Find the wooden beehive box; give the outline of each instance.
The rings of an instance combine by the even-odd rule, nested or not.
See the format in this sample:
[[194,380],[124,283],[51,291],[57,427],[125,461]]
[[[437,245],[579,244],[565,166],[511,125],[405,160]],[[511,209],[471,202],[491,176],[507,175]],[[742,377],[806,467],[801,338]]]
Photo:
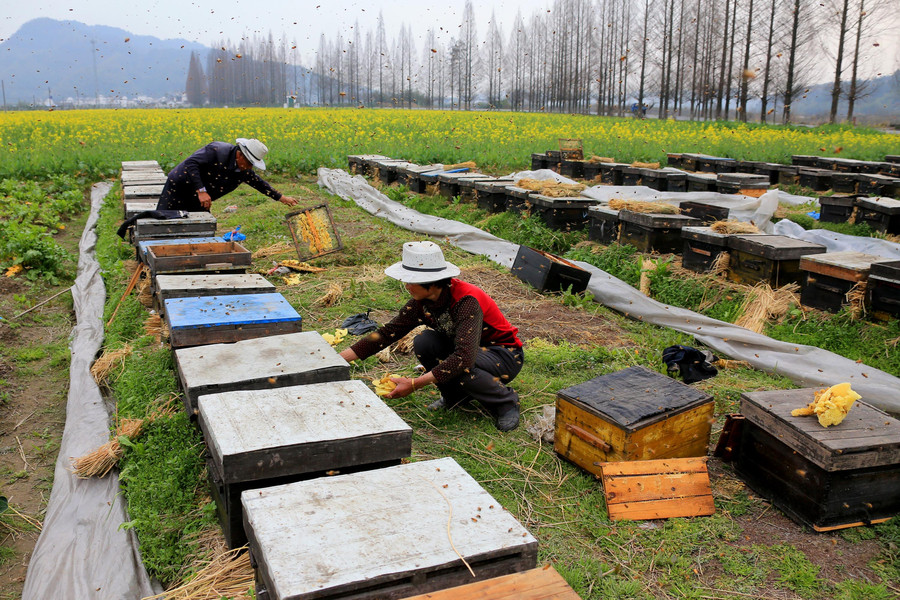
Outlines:
[[791,164],[795,166],[801,167],[815,167],[817,163],[819,157],[814,155],[791,155]]
[[261,390],[241,390],[200,396],[198,400],[198,422],[209,450],[209,473],[223,531],[230,548],[245,545],[240,498],[241,492],[287,482],[286,478],[297,480],[394,465],[411,454],[412,429],[360,380],[321,383]]
[[123,201],[154,201],[158,200],[164,186],[163,184],[150,184],[148,185],[131,185],[123,187]]
[[814,167],[820,169],[831,171],[835,170],[836,163],[837,159],[834,157],[827,157],[817,156],[815,162]]
[[622,178],[621,185],[626,186],[637,186],[642,185],[642,181],[643,169],[629,165],[621,167]]
[[530,211],[532,205],[531,198],[536,192],[534,190],[530,190],[512,185],[506,187],[506,210],[516,214],[522,214]]
[[852,215],[856,200],[856,196],[851,194],[835,194],[830,196],[821,196],[818,198],[820,206],[820,212],[819,221],[823,222],[842,223],[846,223]]
[[704,202],[698,201],[686,201],[680,203],[681,214],[689,216],[697,219],[704,224],[710,224],[716,221],[728,220],[729,208],[726,204],[719,205],[714,201],[708,201]]
[[410,597],[405,600],[579,600],[581,599],[552,566],[548,565],[530,570],[463,585],[435,592]]
[[188,212],[186,217],[170,219],[138,219],[135,223],[132,236],[135,245],[142,241],[156,239],[165,239],[203,237],[216,237],[217,219],[208,212],[200,211],[198,212]]
[[[864,285],[868,278],[871,264],[885,259],[880,257],[853,251],[841,251],[800,257],[799,267],[805,274],[801,289],[801,303],[806,306],[833,312],[837,312],[850,303],[848,293],[860,284]],[[865,291],[860,290],[860,305]]]
[[859,173],[864,162],[855,159],[835,158],[833,162],[833,167],[835,171],[849,173]]
[[[241,499],[250,549],[257,565],[257,590],[263,589],[271,600],[295,600],[352,598],[356,600],[398,599],[531,569],[536,566],[537,542],[514,518],[451,458],[445,458],[243,492]],[[475,576],[471,575],[460,556],[471,566]]]
[[819,168],[798,167],[798,182],[800,186],[810,188],[815,191],[824,191],[831,188],[831,182],[833,171]]
[[623,185],[623,179],[624,169],[630,165],[622,163],[599,163],[601,183],[605,184],[618,186]]
[[619,244],[630,244],[642,252],[676,253],[680,251],[683,245],[681,235],[681,228],[685,226],[699,225],[700,221],[687,215],[675,214],[640,213],[627,210],[621,210],[619,215],[620,223]]
[[832,174],[831,189],[837,194],[856,194],[858,188],[859,174],[850,172],[836,172]]
[[483,180],[475,181],[473,185],[475,191],[476,205],[481,209],[491,213],[497,213],[505,211],[506,207],[506,187],[514,185],[514,181],[510,178],[498,178],[491,180]]
[[121,176],[121,182],[123,187],[128,187],[138,185],[164,185],[167,180],[167,175],[160,170],[158,171],[124,171]]
[[583,170],[583,178],[591,183],[596,183],[601,182],[601,172],[600,163],[588,160],[584,161]]
[[670,167],[677,168],[679,169],[684,168],[684,159],[682,153],[667,153],[667,165]]
[[588,212],[591,223],[588,233],[588,239],[607,245],[618,241],[619,231],[619,210],[612,209],[607,206],[596,205],[588,208]]
[[681,233],[683,241],[682,262],[683,267],[692,271],[702,273],[711,270],[716,264],[721,252],[728,252],[728,235],[715,232],[709,227],[683,227]]
[[617,371],[559,391],[557,395],[554,449],[558,454],[597,476],[601,474],[600,463],[606,462],[706,456],[711,426],[714,419],[714,404],[712,396],[640,365]]
[[560,166],[562,159],[562,153],[558,150],[548,150],[546,153],[545,166],[544,168],[552,170],[557,173],[561,172],[560,171]]
[[876,317],[883,318],[893,317],[900,318],[900,261],[884,261],[876,262],[871,265],[867,289],[867,299],[871,310]]
[[793,185],[798,183],[799,179],[799,171],[800,167],[792,165],[777,165],[776,168],[778,172],[778,184],[787,185]]
[[157,160],[136,160],[134,161],[122,161],[121,163],[122,171],[143,170],[158,170],[161,168]]
[[185,396],[185,407],[188,414],[195,415],[198,396],[238,390],[260,390],[349,379],[349,365],[317,332],[304,332],[256,338],[231,344],[219,344],[177,349],[174,356],[180,383]]
[[387,159],[390,157],[374,154],[362,154],[360,155],[348,155],[348,167],[351,174],[365,175],[369,174],[369,161],[383,159]]
[[225,243],[224,237],[195,237],[179,238],[159,238],[142,241],[136,243],[136,253],[139,260],[147,265],[150,246],[173,245],[204,243]]
[[900,196],[900,180],[891,176],[879,174],[857,174],[858,190],[858,194],[863,195],[892,197],[895,198]]
[[581,196],[573,197],[550,197],[535,193],[530,199],[533,213],[538,213],[545,224],[551,229],[569,231],[583,229],[588,221],[588,207],[598,204],[597,200]]
[[156,210],[157,205],[157,201],[143,202],[128,201],[123,203],[124,215],[125,220],[129,219],[143,212]]
[[419,175],[436,169],[440,169],[440,166],[432,165],[426,165],[422,166],[416,164],[410,163],[405,166],[398,168],[397,184],[405,185],[415,192],[420,193],[420,189],[416,189],[418,184]]
[[778,167],[782,166],[775,163],[759,163],[754,172],[758,174],[766,176],[769,180],[769,185],[775,185],[779,183],[779,176],[780,172]]
[[735,458],[735,470],[756,492],[770,500],[793,519],[820,532],[883,521],[900,512],[900,422],[863,401],[856,401],[842,424],[826,428],[820,425],[816,417],[793,417],[790,410],[804,407],[814,400],[815,388],[744,393],[741,397],[741,413],[745,417]]
[[388,185],[396,181],[398,176],[398,169],[410,165],[408,161],[397,159],[374,159],[369,161],[370,174],[372,178],[378,180],[384,185]]
[[668,191],[668,173],[661,169],[642,168],[640,171],[640,175],[641,185],[660,191]]
[[560,166],[560,174],[567,177],[574,178],[580,178],[584,177],[584,169],[585,161],[580,159],[562,159]]
[[767,191],[769,186],[769,181],[767,177],[761,175],[746,173],[720,173],[717,178],[717,192],[725,194],[740,194],[753,197],[759,197]]
[[173,298],[164,302],[165,320],[169,330],[169,342],[172,348],[236,342],[253,338],[300,332],[302,325],[302,318],[280,293],[220,295],[213,296]]
[[239,243],[234,241],[210,242],[157,245],[148,245],[147,250],[147,263],[153,277],[160,274],[237,271],[243,273],[252,262],[251,253]]
[[882,197],[874,197],[872,198],[858,198],[856,203],[857,209],[856,223],[866,223],[875,231],[888,234],[900,234],[900,200]]
[[687,191],[687,173],[674,170],[661,170],[665,177],[665,190],[671,192],[683,192]]
[[729,237],[729,247],[731,251],[731,257],[727,277],[733,281],[754,285],[760,282],[767,282],[773,287],[780,287],[790,283],[801,284],[804,275],[799,266],[800,257],[806,255],[826,253],[826,246],[778,235],[754,235],[736,235]]
[[686,176],[687,191],[714,192],[717,190],[717,176],[712,173],[688,173]]
[[449,199],[462,195],[462,185],[463,181],[489,180],[493,177],[484,174],[469,171],[467,172],[443,172],[438,177],[438,192],[443,197]]
[[551,254],[522,245],[519,249],[511,270],[514,275],[542,292],[557,292],[569,290],[573,293],[578,293],[584,291],[590,278],[590,273],[571,262]]
[[531,170],[539,170],[543,169],[548,168],[548,159],[545,153],[531,153]]
[[161,313],[164,313],[165,301],[176,298],[246,294],[259,294],[276,292],[275,286],[261,275],[252,273],[250,274],[205,274],[157,275],[153,280],[153,288],[156,304]]

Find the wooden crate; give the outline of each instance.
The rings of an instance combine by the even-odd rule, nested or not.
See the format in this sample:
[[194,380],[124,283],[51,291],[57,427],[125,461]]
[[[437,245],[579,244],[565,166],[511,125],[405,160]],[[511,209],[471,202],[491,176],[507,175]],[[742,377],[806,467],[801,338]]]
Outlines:
[[477,207],[491,213],[498,213],[506,210],[506,187],[514,185],[514,180],[507,178],[498,178],[498,179],[483,181],[476,181],[473,186],[475,191],[475,196]]
[[532,206],[532,212],[539,214],[544,223],[550,228],[555,230],[570,231],[584,229],[588,222],[588,207],[598,204],[598,201],[587,197],[550,197],[535,193],[530,199]]
[[880,197],[872,198],[858,198],[856,203],[857,209],[856,223],[867,223],[873,230],[887,234],[900,234],[900,200]]
[[256,338],[231,344],[217,344],[199,347],[175,349],[174,356],[180,384],[185,396],[185,408],[190,415],[196,415],[198,396],[240,390],[261,390],[349,379],[349,365],[317,332],[304,332]]
[[825,428],[820,425],[816,417],[792,417],[791,409],[804,407],[814,399],[815,388],[744,393],[741,397],[741,412],[745,418],[736,455],[735,470],[756,492],[770,500],[791,518],[820,532],[884,521],[900,512],[900,422],[862,401],[857,401],[841,424]]
[[557,292],[570,289],[572,293],[578,293],[584,291],[590,278],[589,272],[566,260],[551,254],[522,245],[519,249],[511,270],[512,274],[534,287],[542,292]]
[[234,271],[239,271],[243,273],[252,262],[251,253],[238,242],[230,241],[208,243],[206,242],[194,243],[155,245],[151,244],[147,246],[147,263],[153,276],[162,274]]
[[591,223],[588,234],[588,239],[607,245],[618,241],[619,231],[619,211],[612,209],[607,206],[592,206],[588,208],[588,213]]
[[136,253],[139,261],[147,264],[149,251],[149,246],[176,245],[198,243],[225,243],[224,237],[195,237],[177,238],[160,238],[141,241],[136,243]]
[[714,401],[710,395],[640,365],[602,376],[557,392],[554,450],[561,456],[596,475],[601,475],[600,463],[607,462],[706,456],[711,426],[714,419]]
[[851,251],[841,251],[800,257],[799,268],[806,273],[801,288],[801,303],[806,306],[836,313],[849,303],[846,295],[857,285],[867,281],[871,264],[885,259],[877,256]]
[[198,212],[188,212],[186,217],[171,219],[138,219],[135,223],[132,233],[132,241],[136,245],[143,241],[161,239],[216,237],[217,219],[208,212],[200,211]]
[[580,598],[551,565],[541,567],[518,573],[493,578],[479,582],[462,585],[448,589],[410,597],[405,600],[580,600]]
[[728,220],[729,210],[728,205],[724,204],[720,205],[713,201],[704,202],[696,201],[686,201],[679,204],[681,214],[692,217],[699,220],[702,224],[710,224],[716,221]]
[[286,477],[294,481],[343,472],[350,472],[398,464],[411,453],[412,429],[360,380],[321,383],[261,390],[241,390],[200,396],[198,400],[198,422],[207,444],[210,460],[210,474],[220,519],[229,546],[233,548],[246,544],[240,501],[241,492],[287,482]]
[[169,342],[172,348],[228,343],[260,337],[299,332],[302,326],[302,318],[280,293],[248,294],[176,298],[164,302],[165,320],[169,330]]
[[867,288],[867,300],[873,314],[879,318],[900,318],[900,261],[875,262],[871,265]]
[[701,221],[686,215],[672,214],[639,213],[622,209],[619,214],[620,224],[619,244],[630,244],[642,252],[676,253],[680,251],[682,247],[681,228],[685,226],[699,225]]
[[537,192],[512,185],[506,187],[506,210],[516,214],[520,214],[529,213],[532,205],[531,197]]
[[707,458],[699,457],[612,462],[601,463],[603,489],[610,520],[644,520],[714,515],[715,509],[707,468]]
[[157,308],[164,314],[164,304],[166,300],[177,298],[211,296],[215,295],[258,294],[275,292],[275,286],[261,275],[255,274],[207,274],[157,275],[153,281],[153,291]]
[[852,215],[856,200],[856,196],[851,194],[836,194],[829,196],[819,196],[820,211],[819,220],[821,222],[846,223]]
[[[513,517],[450,457],[357,473],[298,482],[292,484],[244,492],[241,498],[251,553],[257,565],[257,578],[271,600],[292,600],[352,598],[356,600],[399,599],[535,568],[538,542]],[[475,574],[473,578],[460,556]]]
[[800,256],[818,254],[826,252],[826,246],[778,235],[762,235],[754,234],[729,236],[729,245],[731,258],[727,275],[732,281],[754,285],[761,282],[767,282],[773,287],[780,287],[790,283],[801,284],[805,274],[799,268]]
[[800,186],[810,188],[815,191],[823,191],[831,189],[831,182],[833,171],[819,168],[812,168],[800,167],[798,170],[798,182]]
[[692,271],[702,273],[709,271],[715,266],[721,253],[728,251],[728,235],[715,232],[709,227],[683,227],[681,233],[683,242],[682,261],[682,266]]

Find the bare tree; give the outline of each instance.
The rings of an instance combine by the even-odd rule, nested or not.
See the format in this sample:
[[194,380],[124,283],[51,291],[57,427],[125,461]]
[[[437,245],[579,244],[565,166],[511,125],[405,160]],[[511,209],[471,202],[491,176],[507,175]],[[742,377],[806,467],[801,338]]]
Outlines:
[[207,96],[206,78],[198,55],[192,51],[190,57],[189,67],[185,89],[188,103],[194,106],[202,106]]
[[842,7],[838,12],[837,16],[839,20],[838,38],[838,44],[835,62],[835,77],[831,92],[832,100],[829,115],[829,123],[836,123],[839,100],[841,93],[842,64],[844,56],[844,47],[847,30],[847,22],[849,10],[849,0],[842,0]]
[[753,20],[753,11],[754,1],[750,0],[746,14],[747,24],[745,44],[739,91],[739,120],[743,122],[747,122],[747,112],[748,90],[750,80],[756,75],[750,71],[750,64],[751,36]]

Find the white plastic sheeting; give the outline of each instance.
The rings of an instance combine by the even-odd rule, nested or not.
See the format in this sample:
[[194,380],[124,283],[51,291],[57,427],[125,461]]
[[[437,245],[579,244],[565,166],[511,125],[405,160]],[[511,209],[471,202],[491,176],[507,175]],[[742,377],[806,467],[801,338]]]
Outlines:
[[71,459],[91,452],[109,440],[109,411],[89,371],[92,362],[102,343],[104,332],[103,314],[105,299],[105,288],[94,252],[97,237],[95,230],[100,205],[111,187],[108,183],[93,186],[91,211],[79,245],[78,275],[72,289],[77,321],[71,340],[70,388],[68,393],[66,423],[55,468],[54,483],[41,533],[30,560],[23,592],[23,600],[123,600],[136,599],[157,593],[141,562],[134,533],[119,528],[128,519],[115,470],[104,478],[79,479],[71,471]]
[[[735,325],[709,318],[691,311],[659,303],[645,296],[629,285],[603,271],[585,263],[577,263],[592,274],[587,288],[598,302],[633,318],[686,333],[721,355],[746,361],[756,368],[787,377],[799,386],[822,387],[848,381],[869,403],[895,414],[900,414],[900,378],[815,347],[784,343]],[[509,268],[515,259],[518,246],[491,235],[477,228],[454,221],[422,214],[391,200],[369,185],[362,176],[352,177],[344,171],[320,168],[318,172],[319,185],[344,199],[351,200],[370,213],[411,231],[443,238],[457,246],[473,253],[484,255]]]
[[815,243],[826,246],[828,252],[853,251],[883,257],[887,260],[900,260],[900,245],[883,239],[854,236],[838,233],[823,229],[806,230],[798,224],[787,219],[783,219],[774,225],[773,233]]

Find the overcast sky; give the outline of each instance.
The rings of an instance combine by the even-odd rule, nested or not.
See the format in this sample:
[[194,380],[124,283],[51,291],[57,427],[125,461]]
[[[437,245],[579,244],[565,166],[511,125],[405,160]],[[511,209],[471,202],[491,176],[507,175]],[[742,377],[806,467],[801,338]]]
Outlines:
[[[0,15],[0,41],[9,38],[23,23],[38,17],[77,21],[92,25],[104,25],[121,28],[137,35],[151,35],[164,39],[183,38],[210,46],[224,39],[238,42],[242,36],[267,35],[271,32],[277,39],[296,46],[302,63],[311,64],[322,33],[331,41],[340,33],[348,39],[357,20],[362,35],[375,29],[379,12],[383,14],[388,38],[393,38],[404,23],[412,26],[417,49],[421,49],[427,29],[434,28],[445,42],[455,35],[461,22],[465,0],[379,0],[373,1],[329,0],[274,0],[201,2],[180,0],[148,0],[135,2],[126,0],[0,0],[4,3]],[[552,0],[478,0],[473,2],[478,35],[483,37],[493,14],[504,32],[504,41],[518,9],[526,19],[539,10],[546,11],[553,4]],[[873,63],[867,71],[888,74],[900,67],[900,37],[896,26],[879,36],[877,50],[872,47]],[[898,23],[897,11],[888,11],[881,18]],[[827,60],[822,63],[822,77],[826,80],[828,71]]]

